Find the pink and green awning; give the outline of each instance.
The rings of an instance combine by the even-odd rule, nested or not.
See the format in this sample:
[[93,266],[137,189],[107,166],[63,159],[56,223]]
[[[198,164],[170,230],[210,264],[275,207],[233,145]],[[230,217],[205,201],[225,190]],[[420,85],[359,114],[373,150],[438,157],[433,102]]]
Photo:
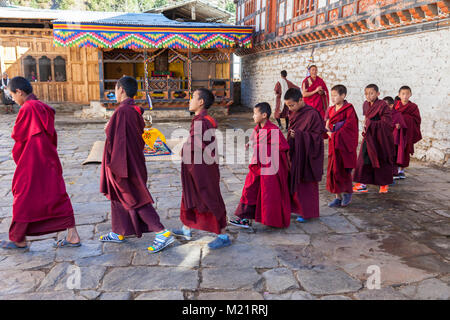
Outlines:
[[236,47],[251,48],[253,28],[249,27],[235,26],[230,25],[201,23],[178,22],[167,19],[170,23],[165,22],[166,25],[140,25],[132,24],[79,22],[57,21],[53,23],[54,45],[64,47],[87,47],[110,48],[137,49],[154,49],[158,48],[189,49],[233,48]]

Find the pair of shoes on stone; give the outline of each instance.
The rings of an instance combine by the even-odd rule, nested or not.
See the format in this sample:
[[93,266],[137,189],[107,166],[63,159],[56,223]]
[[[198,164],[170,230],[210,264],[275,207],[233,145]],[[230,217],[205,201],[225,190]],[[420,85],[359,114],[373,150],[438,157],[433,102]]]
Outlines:
[[235,220],[230,220],[229,222],[230,224],[235,226],[244,228],[248,229],[251,228],[251,221],[248,219],[243,219],[239,218]]

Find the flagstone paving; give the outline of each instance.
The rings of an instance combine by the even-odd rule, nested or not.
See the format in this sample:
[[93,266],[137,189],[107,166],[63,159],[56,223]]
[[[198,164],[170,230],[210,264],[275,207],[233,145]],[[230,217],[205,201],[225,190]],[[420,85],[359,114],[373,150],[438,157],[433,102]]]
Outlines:
[[[104,121],[82,121],[69,115],[57,114],[58,146],[68,193],[71,197],[79,232],[82,238],[82,246],[78,248],[52,248],[53,240],[64,237],[64,233],[29,238],[31,246],[26,252],[0,251],[0,299],[154,299],[187,300],[242,299],[261,300],[291,299],[295,300],[398,299],[450,299],[450,170],[413,162],[407,173],[407,179],[397,182],[387,194],[379,194],[377,188],[369,187],[369,194],[354,195],[353,203],[347,208],[332,209],[325,206],[332,197],[324,188],[325,175],[320,186],[321,218],[305,223],[298,223],[293,216],[290,228],[281,230],[256,224],[253,231],[230,226],[228,230],[233,242],[232,246],[216,251],[208,249],[207,244],[214,236],[202,231],[195,232],[193,241],[177,241],[161,253],[151,254],[146,251],[153,238],[153,234],[146,234],[141,238],[128,238],[124,244],[105,244],[98,241],[98,236],[110,230],[110,206],[108,201],[99,191],[100,164],[81,165],[96,140],[104,140]],[[151,161],[147,163],[149,177],[148,185],[163,223],[169,228],[179,227],[179,208],[181,197],[180,163]],[[0,239],[7,239],[13,200],[11,188],[15,165],[10,156],[13,142],[10,137],[15,115],[0,115]],[[221,164],[221,189],[230,219],[239,201],[248,166],[242,164]],[[252,129],[251,114],[238,114],[220,122],[220,129]],[[168,138],[175,129],[190,127],[188,122],[155,123]],[[372,276],[373,270],[380,270],[380,289],[371,289],[376,282]]]

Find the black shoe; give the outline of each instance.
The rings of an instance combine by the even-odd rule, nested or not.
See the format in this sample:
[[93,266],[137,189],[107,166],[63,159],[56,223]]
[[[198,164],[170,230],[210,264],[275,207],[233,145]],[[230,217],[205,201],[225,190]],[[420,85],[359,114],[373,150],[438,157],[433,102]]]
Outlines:
[[251,228],[251,223],[249,219],[243,219],[237,218],[239,219],[229,221],[230,224],[238,227],[247,228],[245,229]]

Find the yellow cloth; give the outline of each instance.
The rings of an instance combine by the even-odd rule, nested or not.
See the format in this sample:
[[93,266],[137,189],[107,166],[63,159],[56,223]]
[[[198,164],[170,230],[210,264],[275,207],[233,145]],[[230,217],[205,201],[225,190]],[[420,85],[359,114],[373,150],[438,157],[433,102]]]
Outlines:
[[154,128],[150,128],[148,129],[144,129],[144,133],[142,135],[143,139],[148,146],[153,149],[153,147],[158,137],[162,142],[166,143],[166,141],[165,137],[158,129]]

